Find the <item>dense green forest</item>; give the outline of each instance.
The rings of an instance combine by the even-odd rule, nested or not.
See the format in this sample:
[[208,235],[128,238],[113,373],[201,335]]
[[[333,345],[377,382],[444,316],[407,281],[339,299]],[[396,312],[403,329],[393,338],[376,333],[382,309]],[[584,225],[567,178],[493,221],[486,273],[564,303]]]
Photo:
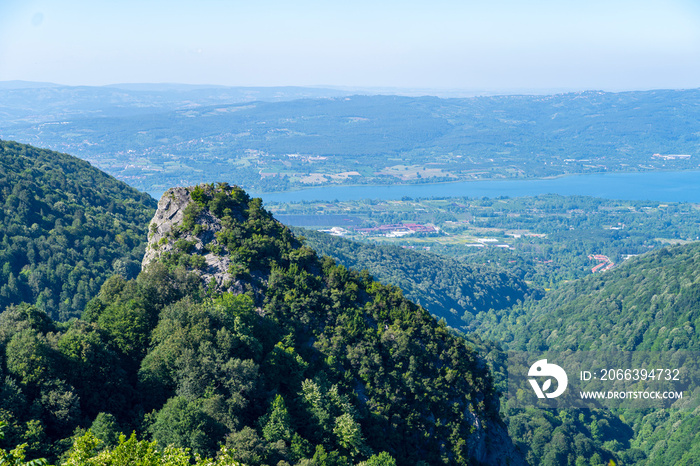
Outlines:
[[[644,351],[672,353],[698,350],[700,346],[696,329],[700,323],[698,304],[700,289],[700,244],[668,247],[631,260],[615,270],[571,282],[549,293],[539,301],[526,301],[506,311],[491,311],[479,314],[472,323],[482,336],[501,342],[507,349],[540,352],[547,350],[569,351]],[[527,451],[529,459],[542,458],[541,452],[569,459],[568,464],[575,464],[579,438],[582,433],[622,464],[656,465],[679,464],[696,464],[700,456],[697,416],[700,412],[697,387],[691,387],[688,398],[679,408],[642,411],[618,410],[612,412],[596,411],[586,420],[587,413],[574,410],[554,412],[533,409],[526,411],[511,409],[506,404],[504,414],[512,439]],[[540,439],[533,447],[532,438]]]
[[[0,421],[6,422],[4,446],[27,442],[26,454],[74,464],[77,458],[138,448],[147,454],[151,440],[205,456],[224,455],[246,464],[388,464],[460,464],[520,462],[519,454],[510,443],[498,413],[498,400],[488,368],[472,347],[403,296],[398,288],[378,284],[366,273],[353,272],[303,245],[282,225],[238,188],[206,185],[189,191],[191,198],[181,223],[175,224],[166,239],[150,245],[163,253],[134,279],[115,274],[103,284],[98,295],[87,304],[81,318],[59,323],[35,305],[12,305],[0,315],[1,386]],[[231,281],[220,286],[201,280],[203,254],[212,251],[192,249],[184,239],[193,236],[205,241],[215,253],[235,258],[229,269]],[[138,444],[136,438],[119,440],[118,433],[134,431],[147,442]],[[208,229],[214,217],[222,227],[213,237]],[[239,295],[225,291],[240,285],[249,290]]]
[[79,316],[86,303],[97,293],[105,279],[116,272],[131,279],[139,273],[147,224],[154,211],[155,201],[149,196],[138,191],[94,168],[88,163],[67,155],[0,140],[0,310],[11,304],[30,302],[53,318],[61,320]]
[[[595,275],[567,284],[538,302],[529,301],[506,312],[489,312],[479,316],[478,324],[484,333],[507,343],[511,349],[541,350],[545,349],[610,350],[614,349],[655,351],[676,350],[700,350],[700,344],[695,329],[700,323],[700,311],[697,306],[700,290],[700,243],[670,247],[633,259],[610,273]],[[499,322],[499,327],[490,326],[489,321]]]
[[[456,180],[544,177],[575,173],[598,173],[610,171],[684,170],[698,168],[698,90],[662,90],[615,93],[590,91],[547,96],[523,95],[442,99],[435,97],[412,97],[377,95],[346,95],[340,91],[312,89],[286,89],[279,92],[239,89],[166,90],[158,92],[125,89],[60,87],[38,90],[0,90],[1,112],[0,137],[76,154],[118,178],[157,196],[171,186],[225,180],[255,191],[277,191],[311,185],[420,183]],[[299,98],[275,103],[250,100],[283,100],[285,95]]]
[[449,326],[464,330],[476,313],[506,309],[530,296],[539,296],[540,291],[530,289],[522,279],[504,271],[496,271],[491,267],[480,265],[467,265],[452,259],[433,254],[416,251],[385,244],[362,243],[310,230],[294,229],[295,233],[305,238],[305,244],[322,255],[330,256],[346,267],[359,271],[366,270],[379,281],[399,287],[410,300],[424,307],[438,319],[444,319]]

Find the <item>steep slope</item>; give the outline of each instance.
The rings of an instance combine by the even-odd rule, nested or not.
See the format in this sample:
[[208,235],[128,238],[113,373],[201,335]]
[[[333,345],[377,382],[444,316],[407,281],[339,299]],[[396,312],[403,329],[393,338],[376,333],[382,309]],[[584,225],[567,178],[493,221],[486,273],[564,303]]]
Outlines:
[[[611,272],[593,275],[570,283],[550,293],[538,302],[529,301],[507,313],[490,313],[482,317],[484,334],[508,343],[509,349],[541,350],[545,349],[562,350],[568,348],[582,350],[700,350],[700,340],[695,329],[700,323],[700,242],[688,245],[665,248],[631,260]],[[501,320],[496,327],[488,325],[495,320]]]
[[243,190],[223,184],[171,189],[163,197],[149,229],[149,245],[142,271],[135,280],[113,275],[87,305],[82,319],[58,324],[34,306],[13,306],[0,315],[0,419],[8,422],[7,440],[29,443],[29,453],[56,459],[64,453],[76,428],[91,428],[107,447],[116,445],[117,433],[136,431],[141,438],[186,448],[199,455],[213,455],[224,444],[234,459],[248,465],[357,464],[368,459],[377,464],[524,464],[498,415],[498,400],[486,363],[464,340],[456,337],[423,309],[405,299],[399,289],[374,282],[367,274],[352,272],[304,246]]
[[[265,326],[269,335],[252,361],[259,367],[260,381],[272,411],[286,405],[290,417],[288,434],[274,440],[300,437],[313,444],[324,438],[323,446],[351,458],[360,458],[368,452],[388,451],[401,464],[410,464],[422,459],[431,464],[443,460],[454,464],[518,460],[512,448],[494,444],[508,441],[497,417],[496,399],[485,364],[459,339],[437,324],[428,313],[404,298],[398,289],[384,286],[327,259],[321,260],[262,208],[259,199],[250,199],[241,189],[224,185],[202,185],[191,188],[177,188],[165,192],[151,227],[151,235],[144,265],[147,272],[153,264],[187,268],[199,276],[203,287],[218,291],[249,291],[261,316],[249,322],[254,331]],[[140,374],[152,384],[178,387],[177,377],[162,375],[170,363],[163,361],[160,348],[172,345],[171,325],[162,317],[154,332],[155,349],[144,359]],[[342,421],[356,433],[352,442],[339,434]],[[261,433],[265,438],[268,424],[262,418],[248,426],[265,425]],[[204,390],[197,397],[207,396]]]
[[[699,351],[700,340],[696,329],[700,323],[700,242],[687,245],[665,248],[630,260],[615,270],[571,282],[553,291],[538,302],[528,301],[507,312],[490,312],[477,316],[480,334],[504,343],[508,349],[538,352],[546,350],[663,352],[667,356],[676,352]],[[599,457],[640,465],[695,464],[700,456],[700,439],[697,435],[697,416],[700,412],[696,387],[690,387],[693,391],[673,409],[656,409],[649,411],[633,411],[622,408],[612,411],[596,411],[584,413],[576,420],[578,413],[569,411],[554,414],[534,409],[526,411],[505,409],[510,434],[516,442],[524,447],[533,463],[540,461],[549,453],[568,456],[572,465],[583,444],[575,439],[588,439],[590,446],[600,448]],[[535,444],[530,440],[534,437],[539,439]]]
[[432,254],[421,253],[396,246],[356,242],[311,230],[293,229],[296,233],[306,238],[305,244],[321,254],[330,256],[346,267],[357,270],[368,270],[371,275],[383,283],[391,284],[402,289],[407,298],[424,307],[439,319],[444,319],[450,327],[464,330],[476,313],[509,308],[534,292],[523,280],[505,272],[496,272],[489,268],[466,265],[452,259]]
[[96,295],[103,281],[114,272],[130,278],[137,274],[146,236],[146,223],[154,211],[155,200],[94,168],[88,163],[68,155],[0,140],[0,312],[8,305],[23,302],[34,303],[54,318],[63,320],[79,315],[87,301]]

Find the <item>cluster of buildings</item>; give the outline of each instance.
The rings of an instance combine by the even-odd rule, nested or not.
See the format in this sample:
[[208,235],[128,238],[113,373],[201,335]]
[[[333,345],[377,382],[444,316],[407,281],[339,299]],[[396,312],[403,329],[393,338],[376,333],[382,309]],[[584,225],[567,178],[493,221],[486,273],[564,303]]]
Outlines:
[[401,223],[397,224],[382,225],[372,228],[364,228],[356,229],[356,232],[369,236],[375,236],[398,237],[416,233],[436,233],[439,231],[435,226],[429,225],[424,225],[413,223]]
[[[381,225],[373,228],[355,228],[354,231],[366,236],[374,236],[397,237],[415,233],[435,233],[440,232],[438,228],[432,225],[424,225],[413,223],[400,223],[396,224]],[[341,227],[334,227],[330,229],[318,230],[336,236],[345,236],[351,231]]]
[[613,268],[615,264],[612,262],[608,256],[600,254],[588,255],[589,260],[594,260],[600,262],[592,268],[592,273],[600,272],[604,272]]
[[677,160],[690,159],[692,155],[686,154],[661,154],[657,153],[652,155],[655,158],[660,158],[664,160]]

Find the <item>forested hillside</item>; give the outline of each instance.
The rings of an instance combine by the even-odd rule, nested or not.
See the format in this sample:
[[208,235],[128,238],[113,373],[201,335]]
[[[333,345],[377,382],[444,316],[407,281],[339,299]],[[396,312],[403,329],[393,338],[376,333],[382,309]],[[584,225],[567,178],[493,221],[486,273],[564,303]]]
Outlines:
[[[572,351],[640,351],[663,352],[668,355],[674,352],[698,351],[700,347],[697,331],[700,321],[700,242],[682,246],[669,247],[632,259],[613,271],[573,281],[549,293],[540,301],[528,301],[509,310],[480,314],[474,322],[482,335],[503,343],[507,349],[540,352],[547,350]],[[700,412],[697,387],[690,387],[687,397],[673,409],[654,409],[640,412],[627,410],[579,412],[575,410],[562,410],[554,413],[533,409],[525,411],[506,408],[504,412],[512,439],[525,449],[531,462],[547,457],[566,461],[552,464],[574,464],[582,445],[578,440],[587,437],[606,451],[599,455],[599,459],[612,458],[623,464],[654,465],[696,464],[700,458],[697,417]]]
[[[206,186],[166,193],[158,209],[173,202],[183,207],[173,221],[152,224],[150,250],[155,254],[144,270],[132,280],[116,274],[102,285],[99,295],[88,303],[81,319],[59,324],[34,305],[13,306],[0,315],[1,376],[0,421],[7,421],[6,444],[28,443],[28,453],[57,460],[66,449],[71,457],[97,455],[100,448],[117,446],[117,433],[135,430],[140,437],[183,448],[202,455],[215,455],[224,444],[232,459],[248,464],[355,464],[367,459],[372,464],[521,464],[521,458],[512,445],[499,418],[497,396],[486,364],[465,341],[454,336],[421,308],[405,299],[399,289],[374,282],[368,275],[354,272],[312,252],[239,188]],[[95,450],[81,429],[90,428],[101,441]],[[206,274],[219,269],[224,280]],[[187,192],[187,199],[178,199],[175,193]],[[74,443],[70,437],[75,431],[81,437]]]
[[154,211],[155,201],[148,195],[140,192],[94,168],[88,163],[71,156],[11,142],[0,141],[0,311],[10,304],[31,303],[54,319],[63,320],[78,316],[89,299],[96,295],[105,279],[116,272],[130,279],[136,276],[143,253],[147,223]]
[[531,290],[523,280],[511,274],[484,266],[466,265],[452,259],[402,248],[398,246],[356,242],[311,230],[295,229],[294,231],[306,238],[306,244],[320,254],[330,256],[346,267],[360,271],[365,269],[379,281],[399,287],[409,299],[424,307],[439,319],[443,319],[452,327],[465,330],[476,313],[506,309],[523,300],[530,295],[539,296],[538,290]]
[[631,260],[610,273],[594,275],[570,283],[548,294],[540,302],[529,301],[507,312],[490,312],[480,316],[480,329],[486,335],[507,343],[510,349],[539,351],[546,349],[565,350],[700,350],[700,341],[695,330],[700,323],[700,242],[687,245],[668,247]]

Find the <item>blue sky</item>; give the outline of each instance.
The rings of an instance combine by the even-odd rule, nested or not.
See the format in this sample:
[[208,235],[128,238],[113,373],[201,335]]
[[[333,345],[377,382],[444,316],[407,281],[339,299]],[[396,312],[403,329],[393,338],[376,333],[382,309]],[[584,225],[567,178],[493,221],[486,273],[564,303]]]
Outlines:
[[524,0],[340,1],[216,0],[181,1],[141,0],[1,0],[0,5],[0,80],[47,81],[73,85],[97,85],[128,82],[168,82],[254,86],[311,85],[497,90],[508,89],[596,89],[611,90],[700,87],[700,0]]

